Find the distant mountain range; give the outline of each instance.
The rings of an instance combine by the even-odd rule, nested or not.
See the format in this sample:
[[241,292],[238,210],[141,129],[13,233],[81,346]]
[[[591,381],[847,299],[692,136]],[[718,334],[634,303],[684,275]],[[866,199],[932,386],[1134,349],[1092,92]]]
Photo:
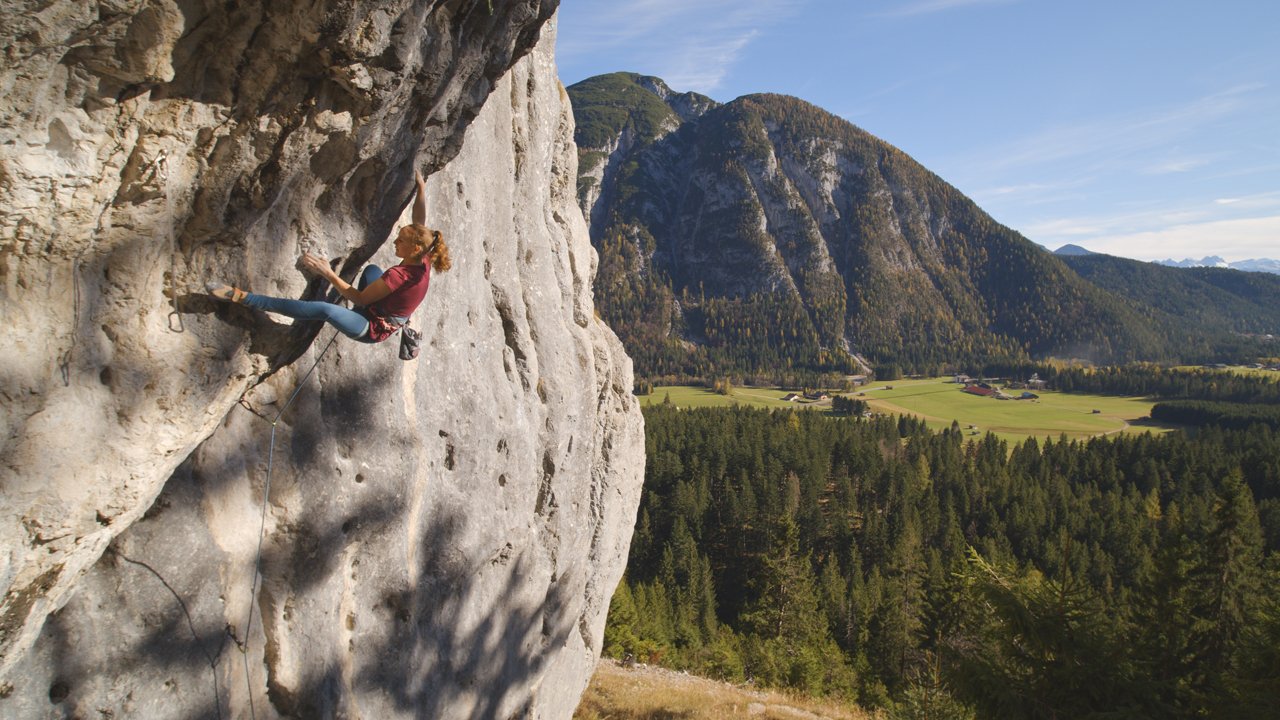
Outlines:
[[1228,262],[1217,256],[1208,256],[1199,260],[1187,259],[1177,261],[1170,259],[1155,261],[1159,264],[1174,267],[1212,267],[1227,268],[1244,271],[1255,272],[1264,272],[1280,274],[1280,260],[1268,259],[1249,259],[1233,262]]
[[[1154,287],[1136,295],[1090,280],[1067,262],[992,219],[968,198],[900,151],[832,114],[792,97],[754,94],[723,104],[693,93],[676,93],[658,78],[618,73],[587,79],[567,89],[574,106],[580,157],[578,195],[600,258],[596,284],[597,307],[624,340],[642,377],[724,374],[802,374],[855,372],[863,355],[875,364],[919,371],[1054,355],[1113,362],[1137,359],[1206,360],[1234,333],[1251,332],[1269,319],[1244,324],[1237,316],[1261,297],[1280,307],[1280,284],[1204,292],[1211,305],[1193,322],[1174,315]],[[1216,303],[1232,306],[1218,315]]]
[[[1280,260],[1260,258],[1229,262],[1218,256],[1207,256],[1198,260],[1189,258],[1181,260],[1166,259],[1153,262],[1166,266],[1185,268],[1207,267],[1226,268],[1249,272],[1266,272],[1280,275]],[[1078,245],[1068,244],[1058,248],[1054,253],[1061,256],[1076,256],[1097,254]]]

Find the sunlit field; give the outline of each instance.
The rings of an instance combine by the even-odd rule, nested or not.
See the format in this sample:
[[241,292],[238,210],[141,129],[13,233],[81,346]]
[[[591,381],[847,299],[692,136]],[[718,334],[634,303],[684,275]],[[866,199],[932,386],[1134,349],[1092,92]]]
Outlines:
[[[1003,439],[1016,442],[1029,436],[1055,438],[1064,434],[1070,438],[1084,438],[1121,432],[1166,431],[1171,428],[1153,425],[1147,418],[1155,401],[1148,399],[1046,391],[1031,391],[1040,397],[1034,400],[1000,400],[972,395],[961,391],[960,386],[943,378],[878,383],[866,389],[864,396],[855,396],[868,401],[874,411],[918,416],[935,429],[947,428],[955,420],[966,433],[978,434],[990,431]],[[1023,390],[1008,390],[1009,395],[1019,396]]]
[[830,403],[787,402],[781,399],[791,391],[772,388],[748,387],[734,388],[730,396],[721,395],[708,388],[696,386],[660,386],[650,395],[639,397],[642,406],[662,403],[669,396],[671,403],[679,407],[725,407],[742,404],[760,407],[779,408],[806,408],[830,411]]
[[1252,368],[1245,366],[1230,366],[1223,368],[1207,368],[1203,366],[1195,365],[1197,366],[1178,366],[1172,369],[1187,371],[1214,372],[1250,377],[1255,376],[1280,380],[1280,371],[1271,370],[1266,368]]
[[[1035,400],[1000,400],[966,394],[947,377],[875,383],[847,395],[868,402],[872,412],[920,417],[933,429],[946,429],[955,421],[966,434],[978,436],[990,432],[1007,441],[1016,442],[1029,437],[1056,438],[1064,434],[1070,438],[1085,438],[1122,432],[1165,432],[1172,428],[1154,424],[1147,419],[1154,401],[1148,399],[1033,390],[1040,397]],[[672,404],[681,407],[711,407],[744,404],[761,407],[802,408],[830,412],[830,403],[787,402],[782,399],[789,391],[772,388],[736,387],[728,397],[701,387],[671,386],[655,388],[654,394],[640,397],[642,404],[662,403],[668,396]],[[1023,390],[1008,390],[1009,395],[1019,396]]]

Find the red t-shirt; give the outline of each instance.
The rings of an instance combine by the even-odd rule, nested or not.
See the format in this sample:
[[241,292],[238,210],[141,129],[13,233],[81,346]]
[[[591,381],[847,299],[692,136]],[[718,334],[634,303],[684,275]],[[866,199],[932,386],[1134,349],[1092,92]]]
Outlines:
[[422,301],[427,293],[430,277],[429,264],[423,263],[415,265],[396,265],[385,271],[381,278],[391,290],[390,294],[381,300],[370,305],[368,309],[371,313],[384,318],[395,317],[408,318]]

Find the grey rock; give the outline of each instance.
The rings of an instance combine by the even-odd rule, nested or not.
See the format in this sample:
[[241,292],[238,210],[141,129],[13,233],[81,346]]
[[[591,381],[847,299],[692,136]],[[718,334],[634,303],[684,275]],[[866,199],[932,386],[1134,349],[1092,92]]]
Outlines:
[[[1,714],[7,716],[226,717],[266,717],[569,717],[594,665],[609,599],[624,567],[643,469],[642,420],[631,392],[631,364],[613,334],[595,317],[590,288],[595,259],[574,195],[576,163],[571,112],[555,74],[547,3],[427,2],[236,5],[232,10],[158,2],[9,4],[2,12],[9,56],[0,77],[9,97],[0,116],[0,220],[5,342],[0,587]],[[324,290],[292,269],[303,248],[335,257],[348,278],[370,257],[384,266],[394,261],[383,245],[405,213],[414,163],[431,174],[429,221],[449,239],[455,268],[437,276],[415,320],[425,343],[418,361],[399,362],[392,343],[370,347],[340,338],[322,355],[332,331],[211,303],[195,289],[213,277],[277,295],[316,297]],[[267,457],[272,425],[236,402],[273,419],[299,386],[297,401],[277,420],[275,455]],[[252,584],[265,494],[260,587]]]

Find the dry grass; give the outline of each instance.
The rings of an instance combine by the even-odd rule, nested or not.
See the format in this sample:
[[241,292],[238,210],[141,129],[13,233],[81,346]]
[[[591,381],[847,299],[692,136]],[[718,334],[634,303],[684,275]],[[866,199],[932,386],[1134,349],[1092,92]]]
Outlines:
[[818,699],[803,698],[772,691],[764,691],[719,682],[651,666],[638,665],[632,668],[623,668],[617,662],[605,659],[599,664],[574,716],[575,720],[718,720],[726,718],[752,718],[760,720],[871,720],[877,716],[850,705]]

